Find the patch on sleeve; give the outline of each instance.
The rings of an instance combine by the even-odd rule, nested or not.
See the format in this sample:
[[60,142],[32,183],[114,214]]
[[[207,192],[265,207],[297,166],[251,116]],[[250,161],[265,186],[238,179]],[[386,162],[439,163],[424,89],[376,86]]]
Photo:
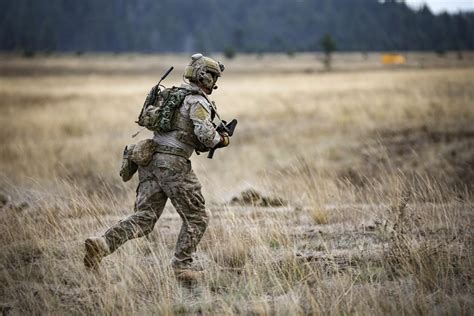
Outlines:
[[209,115],[205,108],[200,104],[199,104],[194,112],[194,115],[192,115],[198,119],[203,120],[207,120],[207,119]]

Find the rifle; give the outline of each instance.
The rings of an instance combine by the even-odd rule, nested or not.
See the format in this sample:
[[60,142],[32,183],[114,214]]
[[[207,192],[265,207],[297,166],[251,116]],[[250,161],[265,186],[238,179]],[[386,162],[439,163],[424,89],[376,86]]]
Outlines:
[[[219,133],[227,133],[230,138],[233,134],[238,122],[235,118],[231,122],[227,123],[224,121],[222,121],[220,125],[216,128],[216,131]],[[207,158],[212,159],[215,151],[215,150],[220,147],[216,146],[209,151]]]

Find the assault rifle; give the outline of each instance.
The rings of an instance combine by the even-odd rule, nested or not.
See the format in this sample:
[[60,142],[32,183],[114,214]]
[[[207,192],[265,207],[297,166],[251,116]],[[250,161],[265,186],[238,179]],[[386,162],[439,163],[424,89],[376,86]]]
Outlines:
[[[219,133],[227,133],[230,138],[233,134],[238,122],[236,119],[233,119],[232,121],[228,123],[224,121],[222,121],[220,125],[216,128],[216,131]],[[220,147],[217,146],[211,149],[208,154],[207,158],[212,159],[214,154],[215,150]]]

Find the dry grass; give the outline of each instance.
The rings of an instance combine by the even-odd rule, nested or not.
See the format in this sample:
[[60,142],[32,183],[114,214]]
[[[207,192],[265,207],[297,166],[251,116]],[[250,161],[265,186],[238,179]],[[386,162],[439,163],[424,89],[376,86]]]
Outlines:
[[[99,232],[131,212],[136,182],[122,184],[117,174],[122,150],[137,129],[134,122],[145,94],[168,65],[185,65],[183,56],[88,56],[75,58],[64,56],[26,60],[7,55],[0,58],[0,207],[0,309],[2,313],[151,314],[363,314],[473,314],[473,285],[474,100],[473,57],[467,53],[463,61],[417,54],[405,68],[385,69],[377,65],[375,54],[366,60],[356,55],[336,56],[336,73],[320,73],[316,58],[306,55],[289,58],[284,56],[246,57],[230,61],[214,97],[224,118],[239,118],[238,130],[228,149],[218,151],[212,161],[202,156],[192,158],[211,212],[211,222],[198,251],[199,262],[207,269],[205,276],[192,290],[178,283],[168,265],[180,225],[179,217],[169,206],[150,236],[130,242],[105,260],[99,274],[87,273],[82,266],[83,239]],[[250,187],[268,196],[245,203],[224,204]],[[178,71],[168,81],[168,85],[180,83]],[[281,205],[258,201],[286,201]]]

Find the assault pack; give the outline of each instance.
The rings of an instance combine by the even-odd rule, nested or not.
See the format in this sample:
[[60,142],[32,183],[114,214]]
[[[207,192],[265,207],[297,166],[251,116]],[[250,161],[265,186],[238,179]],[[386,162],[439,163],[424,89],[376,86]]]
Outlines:
[[168,88],[161,85],[161,81],[166,78],[169,73],[173,70],[172,66],[163,76],[158,83],[151,89],[146,98],[139,116],[136,122],[138,125],[146,128],[152,131],[163,132],[171,132],[175,127],[173,123],[176,111],[180,107],[187,95],[199,93],[198,92],[183,88],[176,87]]
[[136,123],[141,126],[153,131],[162,132],[168,132],[173,130],[173,121],[176,111],[181,105],[184,100],[187,96],[196,92],[187,89],[176,87],[162,89],[159,85],[155,85],[150,91],[146,98],[141,112]]

